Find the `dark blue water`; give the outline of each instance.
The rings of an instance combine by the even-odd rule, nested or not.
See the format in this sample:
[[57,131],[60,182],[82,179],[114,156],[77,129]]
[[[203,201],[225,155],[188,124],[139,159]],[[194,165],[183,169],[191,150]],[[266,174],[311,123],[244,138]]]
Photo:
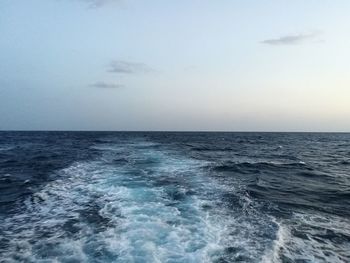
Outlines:
[[0,262],[203,262],[350,262],[350,134],[266,133],[118,133],[96,132],[0,132]]

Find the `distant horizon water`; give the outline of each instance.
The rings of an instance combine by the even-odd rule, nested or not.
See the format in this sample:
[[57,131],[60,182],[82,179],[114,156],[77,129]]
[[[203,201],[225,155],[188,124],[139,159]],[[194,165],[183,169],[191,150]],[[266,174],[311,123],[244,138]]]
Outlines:
[[104,132],[127,133],[138,133],[136,132],[143,133],[155,133],[159,132],[170,133],[327,133],[350,133],[350,131],[301,131],[303,130],[297,131],[290,131],[278,130],[274,131],[274,130],[269,131],[252,130],[241,130],[243,131],[237,130],[182,130],[14,130],[8,129],[10,130],[0,130],[0,132]]

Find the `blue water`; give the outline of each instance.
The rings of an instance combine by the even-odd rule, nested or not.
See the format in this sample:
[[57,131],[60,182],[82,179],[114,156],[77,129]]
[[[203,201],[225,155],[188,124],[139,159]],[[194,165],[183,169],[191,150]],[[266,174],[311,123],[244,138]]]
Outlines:
[[0,132],[0,262],[213,262],[350,262],[350,134],[274,133],[155,133],[71,132]]

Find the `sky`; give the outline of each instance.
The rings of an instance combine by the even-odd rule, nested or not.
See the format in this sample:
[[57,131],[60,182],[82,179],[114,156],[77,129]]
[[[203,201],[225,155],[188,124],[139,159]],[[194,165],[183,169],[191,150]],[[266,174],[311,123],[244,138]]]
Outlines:
[[350,0],[109,0],[0,0],[0,130],[77,130],[194,131],[350,131]]

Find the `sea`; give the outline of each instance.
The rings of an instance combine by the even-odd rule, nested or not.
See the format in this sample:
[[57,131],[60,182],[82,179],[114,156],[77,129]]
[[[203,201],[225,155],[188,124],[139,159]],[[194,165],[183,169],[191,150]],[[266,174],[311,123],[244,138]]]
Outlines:
[[257,133],[191,132],[0,132],[0,262],[93,262],[174,263],[283,262],[288,263],[335,262],[350,262],[350,133]]

